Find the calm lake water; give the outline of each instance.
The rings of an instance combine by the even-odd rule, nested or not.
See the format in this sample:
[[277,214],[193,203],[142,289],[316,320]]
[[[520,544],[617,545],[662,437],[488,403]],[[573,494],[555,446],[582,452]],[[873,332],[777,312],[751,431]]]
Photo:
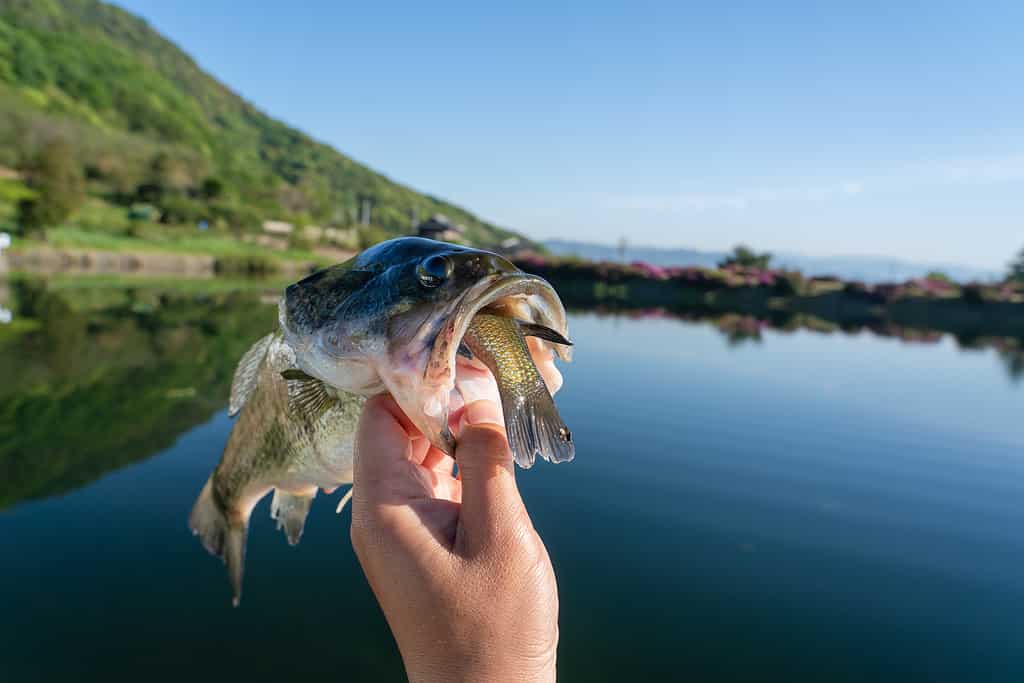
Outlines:
[[[1019,362],[992,349],[963,351],[949,337],[925,344],[874,335],[777,331],[733,323],[576,314],[570,324],[578,348],[557,403],[577,438],[576,462],[518,472],[524,497],[555,564],[561,594],[560,680],[831,681],[1024,681],[1024,391]],[[92,280],[0,284],[0,303],[15,315],[0,331],[0,680],[301,680],[314,674],[340,680],[397,680],[403,676],[397,650],[349,545],[349,513],[333,514],[338,495],[317,499],[300,546],[289,548],[269,517],[269,497],[256,508],[251,526],[244,602],[232,610],[224,568],[189,533],[186,522],[193,500],[217,461],[231,427],[224,408],[235,360],[275,322],[266,288],[211,281],[174,286]]]

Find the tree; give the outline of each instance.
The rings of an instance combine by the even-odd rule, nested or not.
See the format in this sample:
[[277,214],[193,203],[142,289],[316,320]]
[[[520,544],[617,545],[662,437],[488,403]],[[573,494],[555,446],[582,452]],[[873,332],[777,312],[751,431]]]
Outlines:
[[193,186],[194,173],[195,169],[191,168],[189,162],[183,158],[170,155],[166,152],[158,152],[149,163],[148,183],[158,188],[161,195],[166,192],[182,192]]
[[734,247],[733,252],[718,264],[720,268],[725,268],[731,266],[738,266],[744,268],[751,268],[768,269],[773,254],[767,252],[759,254],[749,247],[741,244]]
[[1008,275],[1008,279],[1020,282],[1024,282],[1024,248],[1018,254],[1015,260],[1010,265],[1010,270]]
[[222,181],[215,177],[208,177],[203,182],[200,188],[200,194],[203,199],[210,200],[216,199],[222,196],[224,191],[224,185]]
[[31,185],[38,195],[35,199],[22,201],[19,205],[19,221],[23,228],[31,230],[55,226],[67,219],[83,203],[85,196],[85,188],[83,171],[76,159],[70,146],[64,140],[56,140],[47,144],[41,151],[30,172]]

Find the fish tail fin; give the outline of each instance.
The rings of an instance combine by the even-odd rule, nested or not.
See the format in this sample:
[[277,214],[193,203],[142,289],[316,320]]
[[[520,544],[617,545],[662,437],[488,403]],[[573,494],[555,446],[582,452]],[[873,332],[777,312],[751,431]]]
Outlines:
[[526,470],[532,466],[538,453],[547,461],[557,463],[570,461],[574,458],[575,452],[571,431],[567,428],[547,390],[518,410],[513,409],[505,411],[506,429],[510,446],[517,464]]
[[232,605],[237,608],[240,603],[244,570],[247,538],[247,526],[241,525],[228,528],[224,559],[228,572],[233,592]]
[[283,529],[290,545],[294,546],[298,544],[303,533],[304,525],[317,491],[314,487],[311,493],[305,494],[290,493],[275,488],[271,505],[271,517],[276,520],[278,529]]
[[198,536],[204,547],[211,554],[222,557],[228,528],[227,518],[217,505],[213,495],[213,481],[211,476],[205,484],[192,509],[189,520],[189,526],[194,535]]
[[226,564],[233,592],[233,605],[237,606],[240,600],[244,566],[247,531],[247,524],[243,521],[232,522],[217,504],[213,494],[213,481],[211,477],[204,486],[192,510],[188,524],[194,535],[199,537],[205,549],[210,553],[222,559]]

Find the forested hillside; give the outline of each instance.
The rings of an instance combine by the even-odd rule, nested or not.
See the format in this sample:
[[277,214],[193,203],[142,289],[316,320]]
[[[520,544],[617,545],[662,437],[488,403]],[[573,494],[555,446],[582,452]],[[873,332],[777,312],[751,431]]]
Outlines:
[[[364,242],[409,231],[413,220],[441,212],[466,226],[468,240],[491,245],[512,235],[451,204],[403,186],[261,112],[197,66],[193,60],[137,16],[96,0],[0,0],[0,166],[5,167],[0,189],[1,220],[17,224],[19,203],[25,222],[75,221],[73,211],[83,207],[85,228],[99,230],[117,221],[115,211],[143,204],[154,207],[162,225],[193,225],[202,220],[217,228],[238,231],[255,230],[266,218],[352,229]],[[31,202],[39,196],[39,177],[56,162],[70,180],[69,212],[33,209]],[[361,225],[360,209],[371,205],[369,225]],[[80,168],[82,189],[74,185]]]

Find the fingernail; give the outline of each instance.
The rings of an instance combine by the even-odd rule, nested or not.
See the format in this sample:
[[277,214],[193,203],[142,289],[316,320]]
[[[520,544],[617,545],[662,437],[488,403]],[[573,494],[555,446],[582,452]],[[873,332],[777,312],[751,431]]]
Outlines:
[[487,400],[477,400],[467,405],[463,413],[460,423],[460,428],[469,425],[493,424],[501,426],[504,426],[503,417],[499,406],[495,402]]

